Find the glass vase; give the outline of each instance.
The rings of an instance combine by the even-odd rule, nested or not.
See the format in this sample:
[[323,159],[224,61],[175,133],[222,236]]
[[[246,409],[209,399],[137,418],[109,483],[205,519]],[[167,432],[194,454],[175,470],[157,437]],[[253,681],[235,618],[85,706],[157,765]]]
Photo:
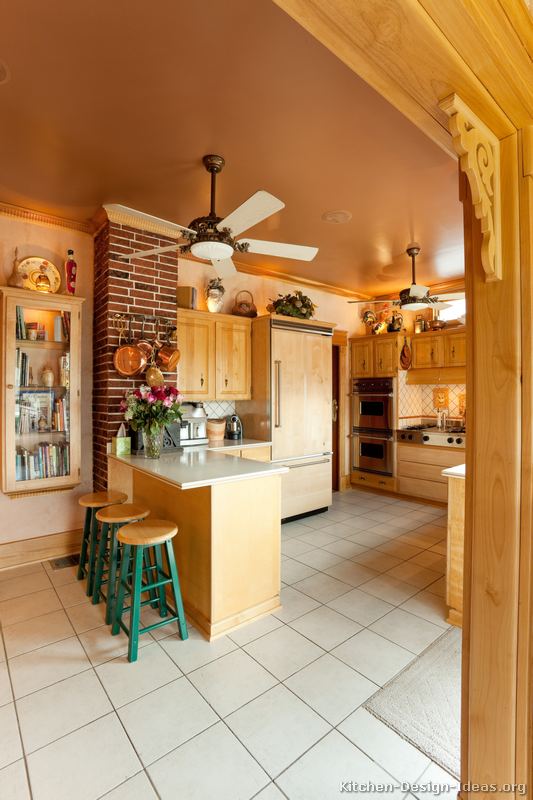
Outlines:
[[163,437],[164,429],[160,427],[155,433],[145,429],[142,431],[143,435],[144,457],[155,459],[160,458],[163,445]]

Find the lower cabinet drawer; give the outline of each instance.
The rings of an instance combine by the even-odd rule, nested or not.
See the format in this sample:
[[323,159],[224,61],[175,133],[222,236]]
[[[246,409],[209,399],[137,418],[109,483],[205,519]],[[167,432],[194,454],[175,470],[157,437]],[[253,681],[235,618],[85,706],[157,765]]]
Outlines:
[[[441,474],[444,468],[442,465],[423,464],[407,461],[398,461],[398,475],[401,479],[403,477],[431,481],[435,481],[441,483],[447,483],[447,478]],[[464,463],[464,457],[456,463]]]
[[241,455],[245,459],[258,461],[265,462],[269,462],[271,459],[271,450],[270,446],[259,446],[255,447],[243,448]]
[[332,501],[332,468],[330,456],[325,456],[312,459],[284,463],[289,469],[288,473],[282,475],[282,519],[311,511],[331,505]]
[[391,476],[381,475],[357,470],[353,470],[351,474],[351,483],[353,486],[357,485],[391,491],[396,491],[396,479]]
[[448,496],[448,489],[447,482],[443,483],[435,481],[404,477],[400,476],[398,482],[398,489],[399,493],[412,496],[417,497],[444,502],[447,502]]

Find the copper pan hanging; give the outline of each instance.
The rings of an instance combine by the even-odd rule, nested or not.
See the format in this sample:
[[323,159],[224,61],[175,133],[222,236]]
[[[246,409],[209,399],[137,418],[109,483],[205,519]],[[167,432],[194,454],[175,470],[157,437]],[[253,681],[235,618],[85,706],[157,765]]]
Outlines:
[[120,327],[119,338],[119,346],[115,352],[113,358],[114,367],[118,374],[124,377],[132,377],[143,371],[148,362],[148,357],[137,346],[133,344],[132,333],[132,319],[130,316],[128,330],[128,335],[126,344],[121,344],[123,333],[124,335],[124,326]]
[[157,364],[164,372],[172,372],[176,369],[180,359],[180,352],[175,343],[172,342],[171,337],[176,332],[176,326],[172,327],[169,327],[165,343],[159,348],[157,355]]

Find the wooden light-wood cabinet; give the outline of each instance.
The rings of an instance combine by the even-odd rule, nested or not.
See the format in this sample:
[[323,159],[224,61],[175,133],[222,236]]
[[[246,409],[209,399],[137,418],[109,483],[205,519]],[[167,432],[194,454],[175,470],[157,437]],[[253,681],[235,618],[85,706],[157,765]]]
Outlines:
[[178,367],[178,385],[185,399],[202,400],[215,399],[215,320],[202,316],[193,316],[180,310],[178,314],[177,325],[177,340],[181,355]]
[[13,495],[73,487],[80,483],[81,435],[80,429],[81,413],[81,310],[83,299],[67,295],[48,294],[1,286],[1,331],[2,339],[1,358],[2,492]]
[[447,333],[444,337],[444,362],[446,367],[462,366],[466,366],[466,334],[463,332],[459,333]]
[[227,321],[215,321],[216,352],[216,398],[221,399],[248,399],[251,394],[251,346],[250,323],[246,320],[236,320],[232,319]]
[[423,498],[436,501],[446,502],[448,497],[448,480],[441,472],[445,468],[459,465],[465,462],[465,453],[464,449],[412,444],[398,444],[397,455],[398,491],[402,494]]
[[249,399],[251,395],[251,321],[229,315],[218,315],[186,309],[179,309],[177,317],[177,338],[181,356],[178,368],[178,385],[185,400],[207,401],[216,399],[225,400]]
[[398,365],[398,336],[391,337],[378,337],[374,343],[373,350],[374,375],[378,377],[383,377],[392,375],[396,373]]
[[351,348],[351,378],[374,377],[392,377],[397,374],[399,366],[399,355],[405,339],[405,334],[391,333],[393,334],[373,335],[354,338],[350,340]]
[[444,343],[442,334],[434,334],[432,335],[420,335],[412,338],[412,369],[439,367],[444,367]]
[[351,376],[355,378],[358,377],[371,377],[373,368],[372,357],[373,350],[372,345],[372,340],[368,337],[361,337],[363,338],[351,340]]

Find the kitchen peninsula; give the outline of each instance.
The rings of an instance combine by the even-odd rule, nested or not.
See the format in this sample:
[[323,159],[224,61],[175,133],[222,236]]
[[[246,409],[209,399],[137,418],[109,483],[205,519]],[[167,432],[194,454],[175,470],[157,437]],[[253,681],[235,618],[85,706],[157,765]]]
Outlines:
[[280,553],[281,475],[287,471],[286,467],[213,451],[205,447],[191,447],[163,454],[160,459],[149,459],[142,456],[108,456],[109,488],[126,492],[129,498],[149,505],[152,517],[174,520],[179,529],[174,545],[185,609],[190,618],[209,640],[280,607]]

